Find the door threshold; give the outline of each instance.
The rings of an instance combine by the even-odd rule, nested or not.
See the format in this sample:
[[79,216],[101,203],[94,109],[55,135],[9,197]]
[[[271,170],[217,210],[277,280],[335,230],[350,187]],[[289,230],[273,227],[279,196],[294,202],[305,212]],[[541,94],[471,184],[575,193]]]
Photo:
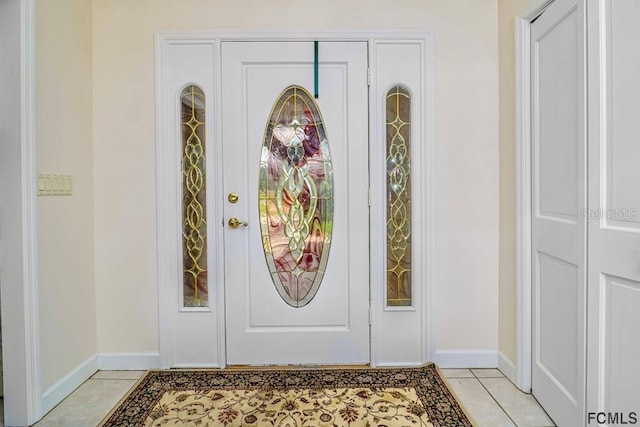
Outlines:
[[275,364],[271,365],[227,365],[225,369],[228,370],[309,370],[313,369],[318,370],[343,369],[356,369],[371,368],[370,363],[365,363],[361,364],[337,364],[333,365],[319,364],[293,364],[279,365]]

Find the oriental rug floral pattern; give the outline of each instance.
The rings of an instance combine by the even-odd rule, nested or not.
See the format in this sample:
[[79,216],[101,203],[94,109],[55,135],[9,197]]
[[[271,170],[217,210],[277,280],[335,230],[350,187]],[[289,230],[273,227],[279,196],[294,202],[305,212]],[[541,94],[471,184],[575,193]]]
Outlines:
[[205,393],[193,391],[173,391],[165,393],[146,419],[145,425],[152,426],[179,425],[201,425],[242,426],[246,425],[267,426],[307,426],[362,425],[377,426],[383,424],[426,426],[433,426],[428,421],[424,408],[413,388],[399,388],[378,389],[360,388],[356,389],[340,388],[339,389],[271,391],[249,390],[213,390]]
[[472,425],[440,377],[433,364],[420,368],[378,369],[260,370],[176,370],[148,372],[134,388],[127,398],[103,421],[102,426],[252,426],[311,427],[368,426],[374,427],[417,426],[431,427],[446,426],[468,426]]

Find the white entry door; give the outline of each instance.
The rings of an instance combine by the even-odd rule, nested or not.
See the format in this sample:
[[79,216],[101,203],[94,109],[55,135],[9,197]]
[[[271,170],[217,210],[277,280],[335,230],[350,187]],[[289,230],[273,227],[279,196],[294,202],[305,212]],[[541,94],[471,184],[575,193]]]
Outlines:
[[589,176],[589,296],[588,377],[589,381],[587,405],[588,421],[593,425],[610,425],[635,424],[640,417],[640,393],[638,386],[640,379],[640,312],[640,146],[638,135],[640,87],[637,82],[640,71],[640,51],[636,42],[640,39],[640,30],[637,19],[640,14],[640,4],[637,0],[589,1],[589,4]]
[[586,158],[584,80],[584,22],[585,16],[583,2],[574,0],[557,0],[531,25],[532,137],[532,302],[533,355],[532,360],[532,392],[557,425],[570,427],[584,425],[585,362],[586,246],[586,221],[583,214],[586,206]]
[[226,351],[228,365],[369,363],[369,261],[367,44],[358,42],[321,42],[319,52],[319,99],[313,100],[314,78],[314,48],[312,42],[222,42],[222,101],[223,139],[225,299],[226,303]]

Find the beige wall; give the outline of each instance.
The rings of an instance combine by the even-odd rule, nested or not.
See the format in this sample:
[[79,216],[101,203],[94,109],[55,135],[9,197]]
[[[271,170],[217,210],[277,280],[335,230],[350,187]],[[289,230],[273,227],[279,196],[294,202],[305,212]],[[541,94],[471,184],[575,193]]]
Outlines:
[[333,0],[319,2],[274,0],[270,2],[205,0],[93,0],[94,125],[96,280],[99,352],[137,352],[158,350],[158,299],[156,269],[156,228],[154,102],[154,31],[180,29],[249,28],[253,29],[394,28],[423,28],[433,30],[436,38],[436,116],[438,169],[437,196],[438,232],[437,250],[439,273],[435,284],[437,341],[440,349],[496,349],[498,345],[498,16],[496,0],[407,0],[400,2],[357,0],[348,2]]
[[498,0],[499,22],[499,70],[500,84],[499,88],[500,118],[499,140],[500,160],[499,164],[500,176],[500,207],[499,300],[499,351],[512,362],[516,362],[516,273],[515,268],[516,256],[516,230],[515,135],[515,35],[514,22],[516,12],[527,4],[527,0]]
[[69,174],[73,176],[73,196],[37,197],[39,309],[42,391],[46,390],[96,352],[96,332],[94,264],[92,113],[92,51],[91,2],[86,0],[37,0],[36,5],[36,133],[37,171],[41,173]]

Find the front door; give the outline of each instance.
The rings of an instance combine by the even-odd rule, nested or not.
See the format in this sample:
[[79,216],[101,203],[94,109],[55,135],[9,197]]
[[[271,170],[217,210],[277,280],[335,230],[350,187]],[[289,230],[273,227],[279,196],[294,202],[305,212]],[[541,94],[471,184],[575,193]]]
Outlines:
[[314,100],[314,51],[312,42],[222,42],[222,92],[224,219],[224,260],[227,363],[232,365],[369,363],[369,261],[367,44],[362,42],[321,42],[319,52],[319,97]]

